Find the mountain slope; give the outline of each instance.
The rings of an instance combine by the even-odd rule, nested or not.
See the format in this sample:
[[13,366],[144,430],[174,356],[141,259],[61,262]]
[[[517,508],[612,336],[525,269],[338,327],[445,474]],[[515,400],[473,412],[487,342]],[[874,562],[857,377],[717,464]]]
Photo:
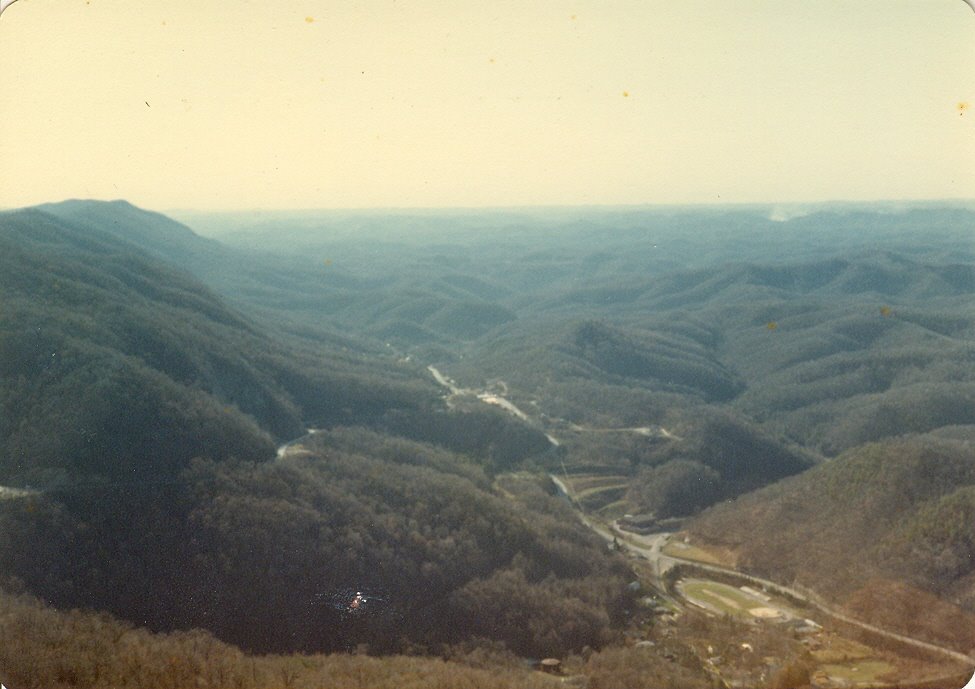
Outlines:
[[[709,509],[688,526],[693,538],[734,551],[740,567],[785,582],[797,582],[831,596],[856,614],[911,634],[947,642],[966,652],[975,646],[975,542],[972,537],[972,517],[975,512],[975,445],[920,436],[882,443],[863,445],[802,474]],[[920,614],[917,605],[927,599],[929,609]]]
[[[460,380],[475,378],[480,368],[487,379],[518,370],[518,383],[533,392],[547,386],[547,380],[575,377],[588,381],[701,396],[764,424],[770,432],[830,456],[857,445],[909,432],[928,432],[940,426],[975,423],[975,344],[975,266],[963,263],[930,263],[887,251],[804,263],[729,264],[704,271],[682,271],[661,276],[621,277],[618,284],[579,288],[519,313],[519,326],[503,330],[450,369]],[[604,333],[589,324],[574,338],[552,336],[581,314],[598,314]]]
[[[440,648],[482,637],[527,654],[557,654],[614,640],[633,600],[624,583],[628,568],[533,479],[515,482],[502,498],[491,491],[494,475],[551,446],[543,434],[496,410],[447,411],[423,371],[409,362],[328,348],[305,339],[281,340],[221,300],[190,275],[135,247],[140,234],[171,230],[164,220],[121,238],[91,222],[73,223],[39,209],[0,213],[0,484],[34,488],[5,493],[0,500],[0,585],[29,591],[58,607],[104,610],[158,630],[202,628],[253,651],[347,650],[366,643],[377,651]],[[276,459],[274,441],[304,436],[298,448]],[[461,453],[391,437],[388,432],[416,436]],[[119,224],[141,213],[122,205]],[[177,228],[176,243],[197,241]],[[325,429],[305,437],[309,424]],[[110,214],[115,205],[96,207]]]
[[[412,371],[387,371],[378,363],[366,375],[338,354],[331,362],[319,351],[304,351],[273,341],[244,316],[228,307],[194,278],[93,227],[80,229],[37,209],[0,214],[0,367],[3,383],[0,387],[0,464],[4,479],[46,468],[108,473],[170,470],[196,455],[261,459],[273,455],[272,438],[290,438],[300,434],[309,422],[321,425],[374,418],[393,406],[410,408],[434,401],[431,387],[418,383]],[[389,372],[385,382],[376,374]]]

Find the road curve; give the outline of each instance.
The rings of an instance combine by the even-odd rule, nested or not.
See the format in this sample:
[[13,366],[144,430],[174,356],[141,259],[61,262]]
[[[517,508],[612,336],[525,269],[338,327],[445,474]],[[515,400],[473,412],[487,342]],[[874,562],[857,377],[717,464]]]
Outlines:
[[779,594],[788,596],[806,603],[833,618],[881,636],[933,653],[945,656],[975,669],[975,658],[954,650],[888,630],[852,617],[829,604],[813,592],[806,590],[801,591],[775,582],[729,568],[668,556],[664,556],[678,563],[691,565],[701,570],[724,575],[728,575],[751,582]]
[[643,557],[649,562],[658,588],[664,592],[663,577],[671,567],[681,564],[691,566],[703,571],[738,578],[808,604],[827,616],[886,638],[932,653],[938,654],[964,664],[975,671],[975,657],[945,647],[887,630],[855,618],[839,610],[811,591],[803,591],[733,569],[664,554],[661,549],[671,533],[654,534],[647,545],[637,545],[622,532],[596,525],[583,515],[564,482],[554,475],[550,474],[552,481],[580,513],[582,522],[608,541],[627,539],[623,544],[626,549]]

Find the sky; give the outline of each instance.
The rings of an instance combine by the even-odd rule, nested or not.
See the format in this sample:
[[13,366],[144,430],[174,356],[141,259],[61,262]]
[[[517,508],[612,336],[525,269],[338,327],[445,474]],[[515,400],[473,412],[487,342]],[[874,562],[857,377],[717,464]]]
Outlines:
[[19,0],[0,16],[0,207],[16,207],[67,198],[126,199],[145,208],[208,210],[802,202],[852,200],[975,198],[975,13],[961,0],[667,0],[550,2],[265,0]]

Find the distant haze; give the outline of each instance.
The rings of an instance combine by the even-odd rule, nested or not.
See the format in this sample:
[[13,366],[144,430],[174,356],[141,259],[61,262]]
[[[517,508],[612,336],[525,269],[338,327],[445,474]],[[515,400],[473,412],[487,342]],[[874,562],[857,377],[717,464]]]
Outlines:
[[124,198],[148,208],[240,209],[807,202],[830,200],[975,198],[975,14],[960,0],[773,0],[594,2],[364,2],[209,0],[27,0],[11,6],[0,21],[0,208],[68,198]]

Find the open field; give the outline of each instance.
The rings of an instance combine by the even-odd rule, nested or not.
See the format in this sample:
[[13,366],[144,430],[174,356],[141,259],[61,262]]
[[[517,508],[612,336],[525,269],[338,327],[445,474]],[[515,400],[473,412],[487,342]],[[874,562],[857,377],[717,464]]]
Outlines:
[[685,598],[700,607],[719,613],[752,620],[757,619],[782,620],[792,617],[792,609],[766,596],[761,596],[757,593],[747,592],[727,584],[697,579],[686,579],[678,583],[678,589]]
[[886,659],[879,658],[877,651],[857,641],[830,634],[825,640],[824,647],[811,651],[811,656],[817,664],[817,673],[823,673],[829,685],[872,686],[883,683],[889,674],[897,671],[897,667]]
[[716,555],[697,546],[677,541],[671,540],[663,547],[662,552],[666,555],[687,560],[691,560],[709,564],[722,565],[729,564]]
[[[814,633],[812,641],[816,646],[824,644],[810,654],[816,665],[812,676],[816,684],[831,687],[865,687],[881,685],[898,673],[898,667],[891,659],[860,643],[830,634]],[[766,621],[774,625],[793,618],[796,614],[789,606],[771,597],[746,587],[738,588],[726,584],[700,579],[685,579],[678,584],[678,589],[683,597],[693,604],[718,614],[749,621]]]
[[827,645],[820,649],[813,651],[811,655],[818,663],[827,664],[842,664],[872,657],[875,653],[870,647],[858,642],[838,636],[831,636]]
[[831,685],[841,684],[845,686],[874,686],[878,684],[882,684],[890,673],[894,672],[896,668],[890,663],[880,660],[863,660],[863,661],[840,664],[824,664],[818,668],[828,676]]

